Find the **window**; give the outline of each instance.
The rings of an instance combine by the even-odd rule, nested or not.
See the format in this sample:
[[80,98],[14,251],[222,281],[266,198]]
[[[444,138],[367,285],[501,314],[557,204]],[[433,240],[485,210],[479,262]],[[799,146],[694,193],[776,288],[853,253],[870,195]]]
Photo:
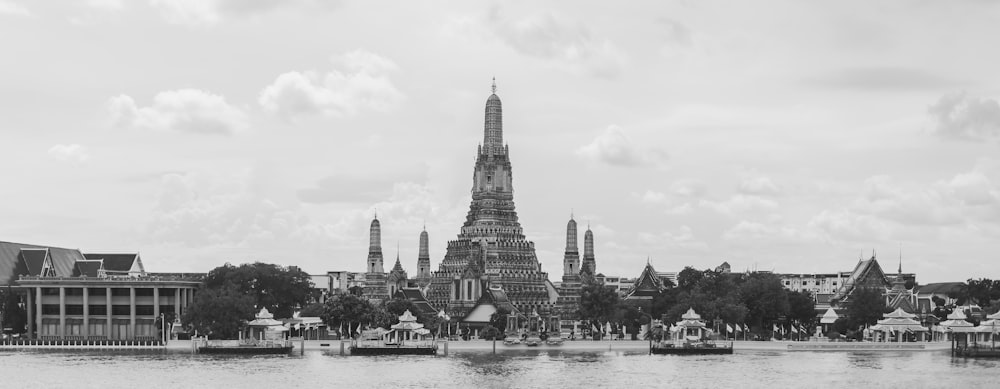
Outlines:
[[102,305],[90,305],[88,306],[89,314],[92,315],[107,315],[107,309],[106,305],[100,304]]
[[60,313],[60,306],[57,304],[43,304],[41,310],[43,315],[59,315]]
[[83,315],[83,305],[66,305],[66,314],[69,315]]
[[42,295],[53,296],[58,296],[59,294],[59,288],[43,288],[41,289]]
[[102,296],[106,295],[107,289],[105,288],[89,288],[88,293],[91,296]]
[[136,315],[150,316],[154,315],[154,306],[152,305],[137,305],[136,308]]
[[115,288],[111,289],[112,296],[130,296],[130,290],[127,288]]
[[82,296],[83,294],[83,288],[65,288],[65,295],[68,296]]
[[112,308],[112,315],[131,315],[130,305],[113,305]]
[[152,288],[137,288],[135,289],[136,293],[136,296],[150,296],[150,297],[154,295],[154,289]]

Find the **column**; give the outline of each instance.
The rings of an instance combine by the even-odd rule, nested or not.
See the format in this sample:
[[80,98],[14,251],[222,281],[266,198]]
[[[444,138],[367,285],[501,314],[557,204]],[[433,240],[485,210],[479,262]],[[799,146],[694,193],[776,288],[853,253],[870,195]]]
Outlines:
[[65,287],[59,287],[59,336],[64,339],[66,335],[66,327],[65,329],[66,321],[66,315],[65,292]]
[[111,340],[112,332],[112,291],[111,287],[107,287],[105,292],[106,308],[106,336]]
[[28,338],[34,338],[35,325],[34,316],[34,302],[32,298],[32,289],[26,289],[26,293],[27,301],[26,305],[27,311],[27,323],[28,327],[27,329],[28,333],[27,334]]
[[154,310],[154,317],[159,317],[160,313],[159,288],[155,286],[153,288],[153,294],[154,304],[153,302]]
[[130,314],[129,333],[126,339],[134,339],[136,327],[136,294],[134,286],[129,286],[130,300]]
[[89,289],[84,285],[82,294],[83,302],[83,323],[82,327],[84,336],[88,337],[91,335],[89,318]]
[[175,289],[175,294],[173,302],[174,302],[174,310],[175,316],[176,318],[180,318],[181,312],[181,287],[180,289],[179,287]]

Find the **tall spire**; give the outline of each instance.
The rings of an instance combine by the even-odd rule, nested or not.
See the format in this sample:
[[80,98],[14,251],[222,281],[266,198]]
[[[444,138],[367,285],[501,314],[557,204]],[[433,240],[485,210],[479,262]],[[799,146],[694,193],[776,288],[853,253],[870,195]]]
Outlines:
[[383,259],[381,247],[381,232],[380,223],[376,216],[372,221],[370,227],[370,240],[368,258],[368,264],[367,268],[369,273],[384,273],[383,263]]
[[594,238],[588,222],[588,226],[584,238],[584,252],[581,271],[585,272],[592,275],[596,273],[596,261],[594,253]]
[[502,120],[502,108],[500,100],[496,93],[495,77],[491,88],[492,92],[487,101],[485,111],[484,139],[483,148],[484,153],[489,154],[499,154],[503,147]]
[[571,217],[567,224],[566,239],[566,245],[564,257],[564,275],[574,275],[579,274],[580,266],[578,244],[578,233],[577,224],[573,218],[571,212]]

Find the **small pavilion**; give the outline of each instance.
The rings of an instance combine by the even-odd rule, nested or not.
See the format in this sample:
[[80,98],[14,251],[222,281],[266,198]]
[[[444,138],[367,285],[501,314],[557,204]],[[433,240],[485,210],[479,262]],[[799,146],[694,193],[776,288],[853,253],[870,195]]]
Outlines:
[[419,341],[424,341],[431,332],[425,328],[423,324],[416,322],[417,318],[407,309],[399,318],[399,323],[392,325],[390,330],[386,333],[382,335],[384,340],[387,345],[392,344],[406,346],[408,342]]
[[978,334],[983,334],[981,341],[995,343],[998,333],[1000,333],[1000,311],[991,315],[986,316],[986,321],[981,322],[979,326],[976,328]]
[[677,322],[671,329],[672,333],[672,338],[676,341],[698,342],[707,337],[708,331],[705,324],[697,313],[691,307],[687,312],[681,316],[682,320]]
[[956,308],[952,313],[947,316],[947,320],[940,323],[939,324],[945,331],[952,334],[951,339],[958,342],[963,345],[968,342],[968,333],[976,333],[976,329],[971,322],[965,321],[966,317],[964,313],[960,308]]
[[822,325],[822,333],[825,334],[829,333],[833,324],[840,318],[831,306],[825,313],[824,313],[820,320],[820,324]]
[[895,334],[897,342],[902,342],[906,333],[911,333],[918,334],[922,337],[924,333],[928,331],[927,328],[923,327],[919,321],[915,320],[916,315],[905,312],[902,308],[898,308],[894,311],[883,315],[883,319],[878,321],[879,322],[870,329],[882,335],[878,338],[883,342],[888,342],[893,334]]
[[254,320],[248,323],[247,327],[248,335],[248,339],[259,340],[282,340],[284,337],[284,332],[288,330],[281,321],[273,319],[273,315],[264,306],[256,315]]

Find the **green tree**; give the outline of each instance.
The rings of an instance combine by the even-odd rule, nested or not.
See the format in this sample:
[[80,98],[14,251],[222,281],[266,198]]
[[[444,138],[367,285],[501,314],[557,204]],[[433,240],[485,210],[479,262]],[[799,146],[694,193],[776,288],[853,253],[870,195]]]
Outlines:
[[790,319],[806,326],[811,327],[815,321],[816,315],[815,302],[810,292],[806,291],[797,292],[787,291],[787,298],[789,306],[789,310],[787,316]]
[[337,328],[347,334],[354,334],[359,327],[364,323],[371,323],[375,317],[375,307],[368,301],[354,294],[335,294],[325,301],[326,308],[321,318],[330,328]]
[[580,316],[590,321],[595,329],[599,329],[602,324],[609,321],[613,318],[617,306],[620,299],[616,291],[605,287],[603,283],[595,283],[587,283],[581,288],[580,307]]
[[20,334],[26,332],[27,314],[20,304],[20,296],[14,292],[9,285],[5,290],[0,291],[0,318],[2,318],[2,323],[0,323],[0,328],[11,328],[13,333]]
[[779,277],[770,273],[752,273],[741,286],[739,292],[742,302],[748,310],[746,319],[754,327],[761,328],[767,323],[771,323],[789,312],[788,297]]
[[313,303],[306,306],[300,310],[299,315],[301,317],[318,317],[322,318],[325,313],[326,315],[326,305],[321,303]]
[[684,291],[691,291],[699,284],[705,273],[690,267],[685,267],[682,271],[678,273],[677,280],[678,278],[677,287]]
[[273,264],[255,263],[236,266],[227,263],[210,271],[206,277],[205,284],[209,289],[219,288],[228,283],[234,285],[238,291],[251,297],[255,308],[266,308],[277,318],[287,318],[292,316],[295,311],[304,306],[309,299],[313,288],[311,277],[306,273],[296,268],[288,268]]
[[857,329],[863,326],[876,324],[878,320],[882,319],[883,315],[888,312],[884,297],[880,291],[874,288],[857,288],[852,293],[846,303],[846,307],[847,325],[849,329]]
[[385,306],[385,310],[389,313],[397,317],[403,315],[404,312],[408,310],[415,315],[419,313],[414,307],[413,303],[409,300],[405,298],[395,298],[386,302]]
[[253,319],[255,311],[252,297],[245,294],[232,284],[226,284],[221,287],[211,288],[204,286],[196,293],[193,303],[187,308],[181,318],[183,324],[188,327],[214,339],[235,339],[243,328],[246,322]]

